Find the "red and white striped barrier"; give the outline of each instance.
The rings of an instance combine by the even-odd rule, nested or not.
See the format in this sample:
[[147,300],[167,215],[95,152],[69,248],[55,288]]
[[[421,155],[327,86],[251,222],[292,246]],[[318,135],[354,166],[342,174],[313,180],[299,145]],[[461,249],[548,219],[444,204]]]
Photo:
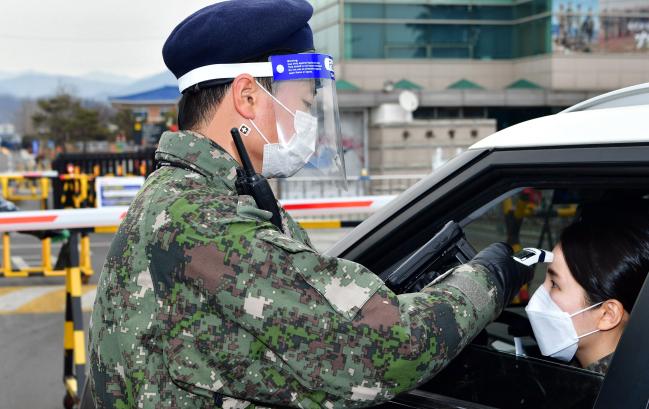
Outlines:
[[128,207],[112,207],[114,208],[90,209],[72,209],[56,210],[34,211],[24,211],[0,213],[0,232],[17,231],[33,231],[88,228],[99,227],[110,227],[119,225],[126,213]]
[[[106,208],[52,210],[38,211],[27,211],[0,213],[0,232],[23,231],[35,231],[69,229],[77,229],[101,227],[111,227],[118,226],[126,214],[128,207],[104,207]],[[371,214],[392,200],[396,196],[366,196],[364,197],[352,197],[311,200],[297,199],[281,201],[284,208],[294,217],[309,216],[326,216],[348,214]]]
[[304,216],[320,216],[350,214],[368,214],[373,213],[396,197],[397,196],[361,196],[359,197],[351,197],[320,199],[290,199],[281,201],[282,206],[293,216],[297,217]]

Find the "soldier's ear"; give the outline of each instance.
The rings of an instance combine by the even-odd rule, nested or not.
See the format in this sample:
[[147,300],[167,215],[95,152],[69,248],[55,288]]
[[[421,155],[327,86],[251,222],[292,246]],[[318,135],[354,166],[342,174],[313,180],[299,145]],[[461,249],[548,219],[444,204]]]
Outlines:
[[247,119],[255,119],[255,111],[259,103],[259,88],[254,78],[248,74],[242,74],[235,78],[232,84],[230,93],[231,95],[233,105],[238,114]]

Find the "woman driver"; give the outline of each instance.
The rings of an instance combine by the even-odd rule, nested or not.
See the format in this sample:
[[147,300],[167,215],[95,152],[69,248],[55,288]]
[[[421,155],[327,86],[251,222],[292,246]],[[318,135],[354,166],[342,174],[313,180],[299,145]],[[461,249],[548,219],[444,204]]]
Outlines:
[[575,356],[581,367],[605,374],[628,320],[635,301],[649,271],[649,213],[645,204],[639,201],[621,206],[603,203],[585,207],[577,221],[563,231],[559,242],[553,250],[554,260],[549,266],[543,285],[535,292],[526,309],[529,319],[542,354],[568,362]]

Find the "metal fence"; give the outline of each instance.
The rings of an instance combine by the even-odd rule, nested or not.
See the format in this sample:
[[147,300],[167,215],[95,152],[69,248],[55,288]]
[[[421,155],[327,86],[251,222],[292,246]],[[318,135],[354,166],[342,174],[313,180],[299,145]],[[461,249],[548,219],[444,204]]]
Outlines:
[[419,181],[427,175],[394,175],[364,176],[348,178],[346,188],[340,180],[306,177],[294,177],[287,179],[279,179],[275,187],[278,198],[283,199],[298,199],[344,197],[361,196],[396,195],[404,191]]

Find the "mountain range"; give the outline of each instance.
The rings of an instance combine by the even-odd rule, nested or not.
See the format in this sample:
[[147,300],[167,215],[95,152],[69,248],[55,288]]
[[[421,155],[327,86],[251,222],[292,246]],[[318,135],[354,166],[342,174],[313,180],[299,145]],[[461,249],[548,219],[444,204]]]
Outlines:
[[176,85],[176,80],[169,70],[158,74],[139,79],[99,72],[78,76],[57,75],[34,72],[11,73],[5,72],[0,72],[0,94],[21,98],[38,98],[53,95],[61,88],[79,97],[86,99],[94,99],[104,101],[111,97],[131,94],[145,91],[168,85]]

